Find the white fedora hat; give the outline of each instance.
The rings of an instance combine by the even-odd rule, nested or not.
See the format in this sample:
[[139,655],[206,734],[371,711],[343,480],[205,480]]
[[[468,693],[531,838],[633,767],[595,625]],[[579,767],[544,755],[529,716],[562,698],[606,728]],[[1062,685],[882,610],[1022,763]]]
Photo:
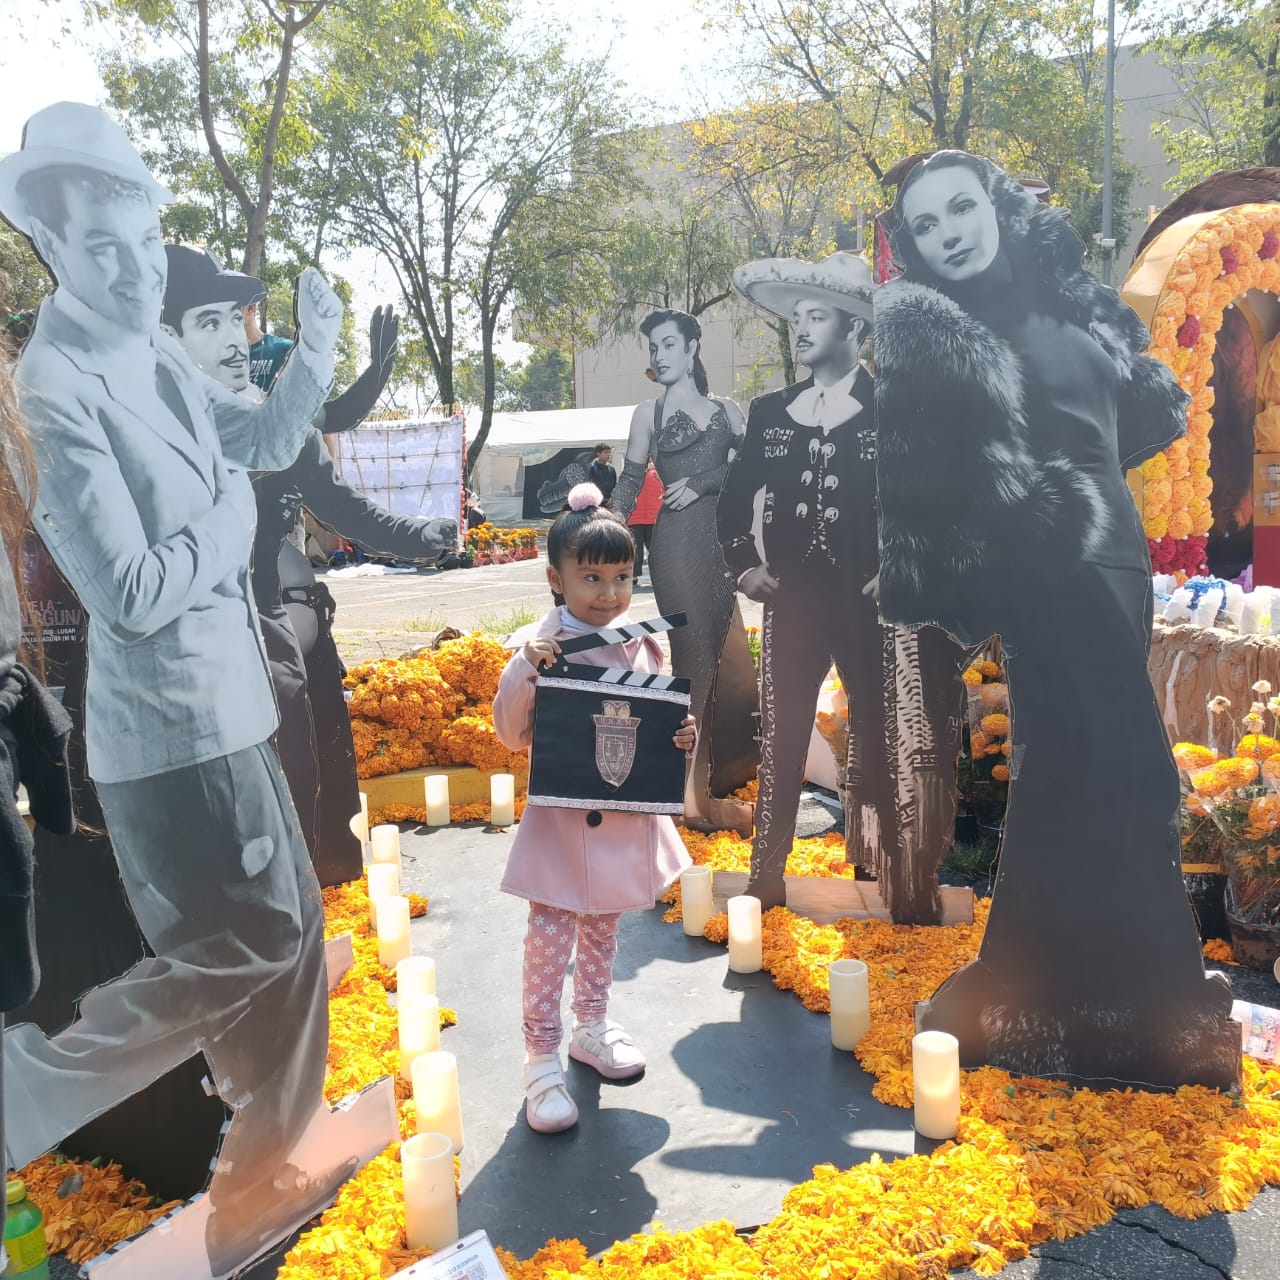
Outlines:
[[16,188],[22,177],[49,167],[73,166],[105,173],[142,187],[157,206],[174,202],[173,194],[153,178],[124,131],[97,108],[80,103],[60,102],[38,111],[25,124],[21,149],[0,160],[0,214],[18,230],[30,235],[29,213]]
[[846,252],[836,252],[817,264],[794,258],[772,258],[758,260],[736,268],[732,278],[734,287],[753,304],[782,319],[790,320],[796,305],[801,299],[818,300],[867,320],[872,318],[873,282],[869,266],[860,256]]

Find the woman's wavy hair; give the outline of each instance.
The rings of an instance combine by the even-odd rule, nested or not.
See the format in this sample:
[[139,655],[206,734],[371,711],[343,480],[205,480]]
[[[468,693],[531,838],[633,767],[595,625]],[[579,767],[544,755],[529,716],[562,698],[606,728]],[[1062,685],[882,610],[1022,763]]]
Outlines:
[[[905,220],[903,206],[906,193],[922,175],[947,168],[961,167],[969,169],[979,180],[992,203],[999,228],[1002,248],[1013,261],[1015,274],[1019,267],[1030,267],[1045,277],[1081,268],[1084,247],[1074,233],[1062,234],[1068,211],[1041,203],[1015,180],[989,160],[958,150],[937,151],[914,166],[903,180],[886,224],[893,256],[907,279],[942,285],[924,263]],[[1035,261],[1025,261],[1025,249],[1031,239],[1037,244]],[[1049,235],[1031,237],[1032,228],[1043,228]]]
[[[25,587],[22,554],[36,488],[37,467],[31,442],[21,424],[12,370],[20,340],[12,340],[7,333],[0,333],[0,532],[10,564],[23,616],[29,624],[33,624]],[[39,653],[24,652],[22,657],[38,670],[42,665]],[[0,297],[7,293],[7,281],[0,274]],[[38,636],[38,626],[32,630]]]
[[698,342],[698,350],[694,355],[693,378],[700,395],[709,395],[709,380],[700,354],[702,333],[698,320],[690,314],[672,309],[659,309],[648,314],[640,323],[639,330],[642,336],[648,339],[656,328],[666,323],[675,323],[687,346],[692,342]]

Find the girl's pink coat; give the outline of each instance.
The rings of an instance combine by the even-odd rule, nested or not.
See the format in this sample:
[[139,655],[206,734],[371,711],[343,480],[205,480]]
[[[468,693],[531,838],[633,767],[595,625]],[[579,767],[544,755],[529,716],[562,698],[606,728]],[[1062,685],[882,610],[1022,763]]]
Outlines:
[[[588,811],[528,805],[519,824],[501,886],[506,893],[577,913],[594,914],[651,909],[657,897],[692,863],[670,817],[601,810],[602,823],[594,828],[586,822]],[[510,750],[529,749],[532,738],[536,670],[518,649],[505,667],[493,705],[494,723],[499,738]],[[661,671],[662,650],[651,637],[574,654],[574,663],[655,672]],[[537,635],[561,638],[559,609],[555,609],[538,624]]]

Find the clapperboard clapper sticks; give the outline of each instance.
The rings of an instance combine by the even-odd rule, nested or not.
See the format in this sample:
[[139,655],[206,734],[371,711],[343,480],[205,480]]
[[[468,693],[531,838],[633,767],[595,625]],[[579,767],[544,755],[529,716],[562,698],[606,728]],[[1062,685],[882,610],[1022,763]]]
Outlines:
[[538,675],[528,804],[567,808],[682,814],[687,757],[672,744],[673,736],[690,710],[690,684],[687,678],[571,663],[565,657],[684,626],[687,615],[680,613],[560,641],[561,658]]

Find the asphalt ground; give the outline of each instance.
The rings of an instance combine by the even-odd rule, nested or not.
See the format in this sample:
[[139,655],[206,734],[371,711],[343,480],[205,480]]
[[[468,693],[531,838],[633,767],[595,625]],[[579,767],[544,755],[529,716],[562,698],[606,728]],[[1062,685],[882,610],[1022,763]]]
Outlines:
[[[459,1013],[442,1046],[457,1054],[466,1137],[462,1158],[461,1229],[485,1229],[492,1239],[524,1257],[550,1237],[576,1236],[594,1253],[658,1220],[676,1229],[723,1217],[747,1230],[776,1214],[787,1189],[824,1161],[847,1167],[877,1154],[887,1159],[932,1147],[913,1133],[910,1111],[883,1106],[871,1096],[872,1080],[849,1054],[831,1049],[827,1020],[775,988],[767,975],[729,974],[724,951],[661,921],[661,908],[624,917],[611,1014],[630,1030],[647,1055],[649,1067],[638,1081],[613,1085],[571,1061],[567,1078],[582,1115],[573,1131],[550,1137],[534,1134],[524,1121],[521,1088],[520,969],[526,907],[497,890],[511,837],[476,824],[428,831],[408,823],[402,830],[405,885],[431,898],[431,911],[413,924],[413,950],[436,958],[440,998]],[[1000,1273],[1014,1280],[1275,1280],[1280,1274],[1280,1192],[1268,1188],[1244,1212],[1185,1222],[1155,1208],[1120,1212],[1108,1226],[1067,1242],[1046,1244]],[[346,660],[409,649],[446,624],[465,630],[522,609],[541,613],[550,603],[541,561],[461,571],[327,580],[339,606],[336,634]],[[1280,989],[1268,974],[1229,970],[1238,998],[1280,1006]],[[834,810],[813,792],[802,805],[801,834],[815,834],[835,824]],[[655,615],[651,592],[640,588],[634,600],[636,617]],[[274,1278],[279,1257],[255,1267],[249,1280]],[[54,1280],[76,1275],[74,1267],[55,1259]]]

